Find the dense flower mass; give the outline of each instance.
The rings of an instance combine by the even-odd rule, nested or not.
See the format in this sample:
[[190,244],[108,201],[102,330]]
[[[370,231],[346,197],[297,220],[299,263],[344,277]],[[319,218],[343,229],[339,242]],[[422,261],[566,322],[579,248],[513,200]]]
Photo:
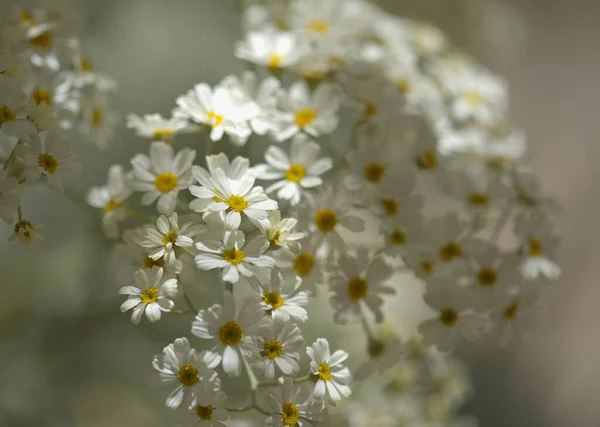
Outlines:
[[[453,48],[440,31],[428,25],[392,16],[365,0],[272,0],[249,5],[243,16],[245,33],[233,51],[253,69],[226,77],[214,86],[201,82],[174,99],[171,118],[156,114],[128,115],[127,126],[151,144],[131,159],[131,168],[113,164],[106,185],[91,188],[87,203],[101,210],[103,230],[110,239],[121,239],[119,283],[128,278],[130,283],[118,292],[127,296],[121,307],[136,325],[145,317],[151,323],[173,314],[189,316],[188,329],[174,332],[177,337],[152,362],[162,382],[171,386],[166,406],[188,410],[192,426],[226,426],[230,412],[255,411],[265,416],[264,426],[301,426],[324,420],[340,402],[349,401],[345,415],[350,426],[466,426],[471,422],[455,415],[470,389],[462,368],[445,353],[460,343],[505,343],[524,334],[536,315],[539,290],[560,275],[549,205],[531,183],[524,160],[525,136],[511,124],[506,82],[469,56]],[[24,11],[14,21],[22,68],[51,69],[57,81],[27,80],[28,91],[13,91],[15,74],[7,65],[13,51],[0,58],[0,86],[7,89],[0,97],[0,128],[4,166],[0,172],[0,218],[12,224],[17,214],[14,236],[28,245],[39,239],[38,227],[23,219],[20,207],[24,184],[42,178],[59,193],[78,166],[59,128],[78,128],[102,148],[110,137],[113,115],[104,98],[115,84],[93,70],[90,61],[54,35],[59,23]],[[413,275],[424,283],[423,317],[412,339],[402,340],[384,328],[390,321],[385,305],[402,296],[400,273]],[[327,323],[323,312],[315,316],[314,300],[330,302],[330,322],[340,329],[350,322],[360,324],[366,336],[366,356],[344,350],[323,327],[307,342],[310,320],[316,316],[320,325]],[[246,375],[250,388],[245,406],[228,405],[219,374],[241,383]],[[213,148],[227,145],[261,147],[257,140],[267,141],[262,163],[251,165],[249,157],[210,153]],[[173,148],[189,134],[200,133],[206,142],[200,157],[197,145]],[[443,211],[429,212],[426,201],[441,194],[454,201]],[[192,287],[215,290],[216,299],[191,300]],[[61,57],[70,55],[74,65],[63,71]],[[512,247],[499,241],[514,228]],[[201,340],[210,346],[200,353],[192,347]],[[132,194],[142,192],[137,208]]]

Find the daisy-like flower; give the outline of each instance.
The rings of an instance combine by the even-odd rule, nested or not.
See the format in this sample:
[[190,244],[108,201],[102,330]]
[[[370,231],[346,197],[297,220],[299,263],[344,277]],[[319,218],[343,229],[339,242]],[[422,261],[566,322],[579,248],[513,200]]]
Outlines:
[[298,385],[294,385],[292,378],[288,377],[283,377],[280,381],[283,387],[278,387],[279,393],[276,395],[270,394],[273,415],[265,421],[265,426],[280,427],[298,427],[311,426],[311,421],[317,422],[323,420],[327,415],[327,410],[323,406],[321,402],[316,401]]
[[167,264],[173,264],[176,260],[176,248],[191,248],[194,244],[193,237],[205,231],[206,227],[201,224],[195,224],[192,222],[187,222],[180,227],[177,213],[173,212],[169,218],[161,214],[156,223],[156,228],[151,226],[146,229],[146,239],[141,242],[141,246],[149,250],[149,257],[155,261],[163,258]]
[[205,310],[200,310],[192,324],[192,334],[202,339],[209,339],[218,338],[219,342],[216,347],[208,351],[205,359],[209,368],[215,368],[221,363],[225,372],[231,376],[240,376],[242,369],[241,357],[250,357],[252,350],[252,342],[262,315],[247,304],[243,304],[238,314],[236,310],[235,303],[232,293],[226,292],[224,296],[224,306],[216,304]]
[[261,248],[259,240],[254,240],[245,246],[245,236],[243,232],[239,230],[230,231],[226,229],[222,236],[222,240],[206,240],[196,243],[196,247],[201,253],[195,256],[196,265],[199,269],[204,271],[218,268],[223,269],[222,278],[225,282],[234,283],[238,283],[240,280],[257,275],[261,269],[272,269],[275,265],[275,260],[272,258],[263,254],[266,248]]
[[23,192],[23,188],[15,177],[8,176],[6,170],[2,169],[0,172],[0,218],[1,218],[8,223],[12,224],[14,216],[20,204],[20,197]]
[[[275,253],[278,268],[282,271],[286,281],[291,284],[295,282],[299,288],[300,284],[305,289],[312,295],[316,294],[317,290],[317,284],[323,283],[323,269],[322,262],[317,251],[319,246],[306,237],[300,243],[300,247],[292,251],[283,251]],[[302,278],[301,283],[297,283],[296,277]]]
[[349,213],[352,203],[348,194],[338,187],[336,192],[332,186],[324,186],[320,194],[316,196],[313,205],[301,212],[303,223],[309,223],[304,228],[308,228],[312,233],[310,236],[316,246],[320,246],[323,242],[327,242],[330,253],[343,250],[347,246],[340,234],[341,229],[345,229],[353,232],[359,232],[364,230],[364,220],[357,216]]
[[253,116],[254,108],[246,102],[242,92],[234,91],[226,87],[219,85],[213,89],[204,82],[196,85],[184,95],[177,98],[176,102],[178,106],[173,112],[174,117],[192,120],[197,123],[206,125],[210,130],[210,137],[212,141],[220,141],[226,132],[239,145],[243,145],[252,133],[247,121]]
[[328,157],[318,158],[320,146],[303,134],[298,134],[292,139],[289,156],[278,147],[271,145],[265,153],[266,164],[256,165],[257,177],[263,180],[279,180],[265,189],[267,194],[277,190],[277,197],[282,200],[289,200],[292,206],[298,205],[307,189],[314,188],[322,184],[321,176],[333,167],[332,159]]
[[316,381],[315,388],[313,394],[316,399],[321,400],[326,400],[328,404],[335,405],[341,401],[342,396],[347,398],[352,394],[349,385],[351,381],[351,377],[349,369],[341,364],[349,357],[348,353],[342,350],[338,350],[331,354],[329,343],[325,338],[318,338],[311,347],[307,347],[306,351],[311,360],[310,366],[311,374],[315,377]]
[[247,33],[244,40],[237,43],[235,50],[235,56],[250,62],[273,69],[287,68],[294,65],[307,50],[307,46],[305,40],[291,32],[285,32],[279,31],[271,27],[265,27],[263,29]]
[[77,53],[70,59],[73,65],[71,70],[62,73],[65,80],[69,85],[77,89],[83,89],[87,87],[92,87],[102,92],[116,91],[117,85],[114,79],[103,74],[97,72],[90,58]]
[[393,116],[398,114],[400,102],[398,91],[395,91],[390,81],[382,76],[366,78],[363,76],[353,76],[349,74],[344,74],[339,77],[341,83],[349,105],[357,120],[362,121],[368,121],[382,127],[386,124],[391,122]]
[[449,271],[455,268],[463,268],[465,264],[464,256],[465,248],[465,244],[469,241],[460,238],[463,230],[469,226],[461,221],[456,214],[449,213],[441,217],[433,219],[425,225],[426,232],[425,245],[434,248],[437,253],[437,266],[444,270]]
[[423,202],[421,196],[415,192],[416,186],[416,174],[410,170],[394,171],[394,176],[386,178],[378,187],[378,191],[370,204],[369,209],[382,220],[382,226],[386,226],[391,223],[398,222],[405,222],[419,223]]
[[513,292],[498,294],[494,300],[492,310],[490,316],[491,325],[490,334],[501,345],[505,345],[515,338],[519,339],[527,336],[527,333],[533,326],[538,317],[540,311],[539,300],[539,293],[536,289],[524,288],[517,293]]
[[259,335],[255,339],[255,350],[250,363],[259,375],[268,379],[273,379],[280,374],[288,376],[296,376],[299,371],[300,350],[305,343],[298,326],[291,322],[287,322],[281,317],[277,316],[272,318],[267,317],[265,322],[261,327]]
[[169,215],[174,211],[179,191],[187,188],[193,183],[191,167],[196,155],[196,151],[186,148],[182,149],[175,155],[171,146],[162,142],[153,142],[150,147],[150,156],[138,154],[131,161],[133,168],[134,175],[132,186],[134,190],[144,192],[140,202],[147,207],[158,199],[157,209],[160,214]]
[[512,194],[511,189],[500,179],[484,173],[480,174],[477,166],[471,171],[474,173],[465,173],[455,172],[452,174],[446,173],[442,173],[438,176],[445,180],[441,185],[464,202],[466,208],[474,214],[486,215],[492,209],[505,203]]
[[227,401],[227,395],[222,391],[211,392],[209,391],[205,391],[198,393],[196,406],[191,409],[191,425],[194,427],[226,427],[228,424],[229,415],[227,410],[223,407]]
[[[405,257],[410,256],[414,252],[418,253],[423,250],[422,244],[424,235],[422,218],[418,215],[411,215],[405,218],[401,216],[397,215],[390,218],[383,219],[380,231],[383,235],[385,246],[384,253],[389,256],[396,257],[401,256],[406,264],[409,264]],[[433,271],[433,264],[431,268]]]
[[281,212],[277,210],[268,212],[268,216],[263,220],[253,222],[261,233],[253,239],[258,241],[262,250],[279,251],[289,251],[291,247],[296,247],[298,241],[304,237],[304,233],[292,232],[298,221],[294,218],[287,218],[281,219]]
[[164,269],[158,267],[154,267],[150,270],[139,269],[135,274],[135,286],[125,286],[119,289],[119,294],[128,295],[128,299],[120,306],[121,312],[125,312],[132,309],[131,322],[136,325],[139,323],[145,311],[148,320],[153,323],[161,319],[161,312],[169,312],[174,306],[174,302],[170,299],[176,295],[178,289],[177,278],[163,278]]
[[131,188],[122,166],[120,165],[113,165],[109,168],[107,185],[100,187],[92,187],[87,195],[87,202],[90,206],[104,210],[103,211],[102,223],[104,232],[108,238],[115,239],[119,237],[119,231],[118,222],[125,220],[127,214],[124,204],[131,194]]
[[36,127],[28,118],[32,111],[31,105],[26,104],[19,85],[7,82],[0,87],[0,130],[5,134],[11,136],[15,136],[21,139],[28,134],[36,132]]
[[60,137],[59,133],[52,131],[48,131],[37,134],[30,134],[26,145],[20,145],[17,149],[17,154],[23,160],[25,167],[23,173],[26,179],[31,181],[37,179],[42,175],[45,175],[51,188],[60,194],[64,192],[64,179],[76,177],[81,171],[81,165],[76,162],[69,143]]
[[86,136],[85,140],[92,143],[102,150],[107,148],[114,135],[115,128],[119,121],[119,116],[112,108],[109,104],[107,96],[102,92],[96,91],[91,95],[84,97],[81,101],[81,113],[82,119],[79,126],[79,131]]
[[247,71],[242,74],[240,79],[234,75],[226,77],[220,84],[232,91],[236,91],[242,94],[248,107],[249,113],[249,123],[253,132],[260,135],[264,135],[268,132],[276,128],[276,114],[277,98],[281,85],[280,81],[274,77],[268,77],[259,83],[257,74],[251,71]]
[[174,342],[165,347],[161,355],[155,355],[152,364],[157,373],[158,381],[164,385],[178,385],[167,397],[166,406],[170,408],[178,408],[182,403],[190,409],[195,409],[196,405],[202,403],[212,392],[220,387],[220,382],[215,371],[207,367],[203,360],[203,355],[191,347],[187,338],[177,338]]
[[436,312],[435,317],[424,321],[418,327],[419,332],[424,336],[424,345],[435,345],[439,351],[447,351],[461,339],[472,340],[482,327],[484,318],[480,315],[474,314],[470,311],[470,300],[463,290],[457,289],[454,280],[448,282],[447,286],[442,286],[427,292],[424,296],[425,303]]
[[15,224],[14,231],[9,237],[9,241],[13,241],[17,239],[23,244],[30,250],[32,249],[35,244],[43,242],[44,236],[37,230],[43,229],[45,225],[41,224],[34,224],[29,221],[21,220]]
[[340,97],[337,92],[335,86],[329,83],[320,83],[312,94],[306,81],[302,80],[291,85],[288,92],[282,92],[279,97],[280,121],[279,129],[273,132],[274,137],[279,141],[286,141],[301,131],[313,137],[318,137],[332,132],[338,127],[338,111],[340,103]]
[[186,120],[178,117],[164,118],[159,114],[147,114],[143,116],[139,116],[134,114],[127,115],[127,127],[134,130],[137,136],[149,139],[153,141],[162,141],[168,143],[172,143],[177,134],[192,132],[198,130]]
[[199,212],[216,212],[227,211],[227,217],[226,222],[237,228],[241,222],[241,214],[243,213],[251,219],[256,220],[266,219],[268,211],[272,211],[278,208],[277,202],[267,197],[262,187],[254,186],[255,180],[253,174],[247,173],[237,179],[230,178],[225,171],[219,168],[213,170],[211,176],[204,168],[196,167],[193,171],[194,177],[202,186],[190,186],[190,192],[198,199],[190,202],[190,209]]
[[394,289],[382,284],[391,277],[393,270],[380,256],[372,261],[366,248],[359,248],[355,257],[344,253],[339,261],[340,269],[330,278],[331,288],[333,295],[330,300],[331,304],[335,311],[334,318],[336,322],[343,323],[359,318],[361,314],[361,303],[365,304],[375,315],[376,322],[380,323],[383,319],[381,308],[383,301],[382,296],[396,293]]
[[548,218],[541,211],[537,210],[528,215],[523,215],[517,218],[515,226],[515,234],[522,239],[522,262],[521,267],[524,277],[531,280],[540,277],[545,277],[546,279],[553,280],[559,277],[561,273],[561,267],[554,261],[556,248],[558,245],[558,239],[554,233],[552,225],[548,222]]
[[263,282],[253,279],[250,283],[255,294],[247,297],[247,303],[253,305],[257,311],[263,311],[274,318],[280,318],[286,321],[292,319],[297,322],[305,322],[308,318],[307,313],[304,307],[308,305],[309,301],[307,293],[299,289],[302,284],[302,279],[294,275],[285,275],[274,269],[269,279]]

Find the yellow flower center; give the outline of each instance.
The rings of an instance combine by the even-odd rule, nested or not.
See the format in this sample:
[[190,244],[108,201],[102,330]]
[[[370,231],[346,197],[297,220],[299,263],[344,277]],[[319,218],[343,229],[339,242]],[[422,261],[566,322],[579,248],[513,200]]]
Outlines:
[[541,256],[543,252],[541,242],[538,240],[534,238],[530,238],[528,242],[529,249],[528,254],[529,252],[529,256],[534,257]]
[[198,377],[198,368],[190,364],[185,364],[180,367],[178,374],[178,379],[184,386],[189,387],[193,386],[201,380]]
[[18,18],[21,23],[25,28],[29,28],[33,27],[36,23],[31,14],[29,11],[25,11],[21,12]]
[[434,264],[431,262],[427,261],[423,261],[422,263],[421,261],[420,267],[423,273],[430,275],[433,273],[434,269]]
[[263,355],[268,358],[272,360],[283,355],[283,350],[280,342],[276,340],[270,340],[264,344]]
[[274,53],[275,54],[271,54],[269,58],[268,67],[272,69],[280,68],[280,64],[283,58],[282,55],[281,55]]
[[211,420],[212,418],[212,413],[213,409],[212,405],[206,406],[198,405],[196,408],[196,414],[200,420],[207,421]]
[[435,169],[437,165],[436,154],[431,150],[425,150],[422,156],[417,158],[417,165],[420,169],[431,170]]
[[50,45],[52,40],[51,36],[49,32],[45,32],[37,36],[30,39],[29,38],[29,43],[33,46],[40,49],[47,49]]
[[376,162],[372,162],[365,167],[364,171],[365,179],[373,183],[379,183],[385,174],[386,172],[385,167],[380,164]]
[[469,195],[469,199],[470,203],[474,206],[481,207],[488,206],[489,202],[489,197],[487,194],[483,193],[470,193]]
[[91,62],[88,58],[84,57],[81,57],[79,63],[81,72],[86,73],[92,72],[93,70],[93,66]]
[[231,265],[236,266],[240,264],[244,260],[246,256],[245,253],[237,249],[233,248],[233,249],[225,249],[222,255],[222,258],[230,263]]
[[387,216],[393,216],[397,214],[398,210],[398,203],[396,199],[382,199],[382,205]]
[[299,127],[304,127],[308,125],[314,121],[317,117],[316,111],[311,108],[305,108],[307,109],[302,109],[296,112],[295,121],[296,125],[301,126]]
[[147,304],[156,303],[158,300],[158,296],[159,290],[156,288],[149,288],[141,293],[140,298],[141,302]]
[[153,138],[154,140],[158,140],[166,142],[170,142],[172,139],[174,132],[172,129],[166,128],[162,128],[164,129],[155,129],[153,132]]
[[155,266],[159,267],[164,268],[164,264],[165,262],[163,257],[156,259],[158,260],[153,260],[153,259],[149,257],[145,257],[143,261],[143,264],[145,268],[150,269]]
[[156,176],[155,181],[155,185],[158,190],[163,193],[167,193],[171,191],[176,188],[177,184],[177,177],[172,173],[168,172],[164,172]]
[[364,116],[368,118],[376,115],[378,111],[378,109],[376,105],[370,101],[366,99],[359,99],[358,102],[362,104],[364,108],[363,112]]
[[306,173],[306,170],[302,164],[292,164],[288,170],[286,172],[286,177],[289,181],[297,183],[301,181],[304,177]]
[[55,172],[57,168],[58,164],[58,160],[54,157],[52,155],[45,153],[43,153],[39,155],[38,160],[39,166],[45,170],[46,172],[51,174]]
[[350,300],[357,301],[362,299],[366,296],[368,289],[368,284],[367,280],[363,279],[360,277],[354,277],[349,280],[348,285],[348,292]]
[[298,276],[303,277],[308,275],[312,270],[314,263],[314,259],[312,254],[308,252],[304,252],[299,254],[296,258],[294,262],[294,269]]
[[478,106],[484,103],[484,99],[483,97],[479,92],[471,90],[473,91],[468,91],[464,93],[464,96],[467,101],[473,106]]
[[401,78],[396,81],[396,86],[402,93],[406,94],[410,92],[412,88],[410,83],[407,79],[403,78]]
[[5,105],[3,105],[0,109],[0,124],[5,122],[12,121],[16,120],[16,115]]
[[37,105],[41,105],[39,104],[44,103],[47,105],[52,105],[52,101],[50,92],[47,90],[42,88],[38,88],[31,95],[36,104]]
[[331,379],[331,371],[329,365],[324,362],[319,365],[318,370],[318,378],[325,381],[330,381]]
[[207,118],[211,121],[208,126],[219,126],[224,120],[224,116],[218,114],[213,111],[209,111],[207,114]]
[[163,238],[163,244],[166,245],[170,243],[173,244],[175,244],[178,237],[178,236],[177,232],[173,231],[169,231],[171,232],[166,233]]
[[262,301],[268,304],[273,308],[271,309],[277,309],[283,306],[284,305],[284,301],[278,291],[272,291],[274,292],[269,292],[265,293]]
[[458,321],[459,315],[454,309],[450,308],[447,308],[442,310],[441,309],[439,319],[445,326],[450,327],[454,326],[457,321]]
[[451,262],[454,258],[462,256],[462,250],[459,244],[455,242],[451,241],[441,246],[439,250],[439,257],[445,262]]
[[282,425],[289,427],[294,427],[298,424],[300,417],[300,412],[297,406],[292,403],[293,402],[289,402],[281,406],[281,417]]
[[249,206],[249,202],[243,197],[241,196],[233,195],[228,198],[226,202],[231,210],[238,212],[242,212],[243,211]]
[[122,206],[122,203],[116,202],[117,201],[111,199],[103,208],[104,214],[106,214],[115,210]]
[[519,309],[519,304],[520,303],[516,302],[505,308],[503,315],[505,319],[509,320],[513,320],[517,316]]
[[315,19],[310,22],[307,26],[308,30],[318,33],[323,34],[327,33],[329,30],[329,24],[326,20],[320,19]]
[[498,276],[495,270],[491,268],[485,267],[478,272],[477,276],[480,286],[485,287],[489,287],[493,286],[497,282]]
[[390,242],[395,245],[404,245],[406,242],[406,238],[405,234],[401,231],[397,229],[396,229],[391,233],[390,238]]
[[220,327],[219,332],[219,338],[221,342],[225,345],[230,346],[236,345],[240,343],[242,339],[243,332],[239,324],[235,321],[231,321]]
[[334,211],[329,209],[322,209],[317,212],[315,219],[315,223],[318,229],[324,233],[332,231],[338,223],[337,217]]
[[269,239],[269,247],[272,251],[273,250],[279,249],[279,246],[281,234],[278,230],[273,236],[273,237]]
[[98,107],[96,107],[92,109],[91,122],[92,126],[97,127],[101,126],[103,124],[104,120],[104,113],[102,109]]

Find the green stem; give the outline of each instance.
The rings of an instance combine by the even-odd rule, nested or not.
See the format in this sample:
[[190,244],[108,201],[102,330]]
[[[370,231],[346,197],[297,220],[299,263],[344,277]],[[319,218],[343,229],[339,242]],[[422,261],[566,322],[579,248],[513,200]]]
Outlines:
[[367,335],[369,340],[374,341],[376,341],[375,333],[372,330],[367,320],[362,307],[361,305],[360,310],[360,317],[362,326],[364,330]]
[[187,294],[183,290],[183,297],[191,312],[196,313],[199,311],[194,307],[194,305]]
[[17,210],[18,216],[18,218],[19,222],[23,221],[23,217],[22,212],[21,205],[19,205]]
[[12,150],[3,167],[3,170],[6,170],[10,164],[14,159],[16,156],[16,148],[20,145],[21,141],[19,140],[15,145]]

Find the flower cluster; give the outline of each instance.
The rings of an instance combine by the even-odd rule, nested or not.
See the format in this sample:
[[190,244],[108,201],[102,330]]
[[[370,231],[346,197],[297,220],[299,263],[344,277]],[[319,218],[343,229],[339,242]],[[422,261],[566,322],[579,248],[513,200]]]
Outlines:
[[116,117],[109,109],[106,95],[117,88],[113,80],[95,71],[90,59],[85,56],[80,43],[65,17],[57,13],[39,9],[19,9],[0,17],[0,218],[10,224],[14,224],[14,232],[11,238],[17,238],[29,247],[44,237],[37,231],[43,226],[24,219],[21,204],[25,187],[42,178],[58,194],[64,193],[65,181],[79,175],[81,168],[74,155],[70,144],[63,135],[70,132],[78,139],[83,139],[104,148],[111,138]]
[[[230,412],[258,411],[266,416],[265,425],[302,426],[322,419],[371,373],[396,367],[400,356],[407,360],[400,375],[427,375],[440,383],[425,386],[426,397],[384,398],[375,405],[391,405],[396,417],[407,417],[406,425],[431,425],[450,420],[465,394],[463,376],[447,390],[452,363],[436,352],[449,350],[459,341],[503,344],[526,331],[534,318],[539,290],[561,273],[555,259],[556,240],[549,222],[550,204],[540,194],[523,161],[525,139],[509,120],[506,84],[473,59],[454,49],[437,28],[392,16],[363,0],[297,0],[253,5],[244,14],[245,37],[235,46],[235,55],[249,62],[250,71],[226,77],[213,87],[203,82],[176,98],[170,118],[154,114],[128,116],[127,125],[150,143],[148,152],[133,156],[129,170],[117,164],[110,168],[107,185],[90,190],[89,203],[103,212],[103,228],[109,238],[123,238],[119,250],[121,294],[128,295],[120,310],[131,311],[132,323],[159,321],[165,314],[191,315],[188,331],[184,331],[153,360],[161,382],[172,386],[165,405],[185,409],[199,425],[223,426]],[[387,319],[384,303],[403,291],[398,274],[409,273],[425,282],[424,302],[432,315],[419,324],[416,342],[423,342],[421,366],[407,345],[387,338],[373,326]],[[330,347],[330,340],[321,337],[308,344],[304,338],[313,298],[328,294],[335,325],[360,324],[366,334],[368,359],[353,376],[345,362],[350,353]],[[211,154],[214,144],[226,139],[235,146],[253,145],[261,137],[269,141],[262,163],[252,166],[248,158]],[[244,406],[227,405],[221,376],[236,377],[246,373],[251,395]],[[181,134],[203,133],[206,143],[200,166],[194,148],[175,147]],[[215,291],[219,301],[204,300],[199,310],[188,294],[201,287]],[[196,271],[214,272],[210,281],[197,279]],[[131,194],[141,192],[139,210],[132,207]],[[209,347],[200,352],[191,347],[190,338]],[[447,199],[447,211],[439,213],[441,195]]]

